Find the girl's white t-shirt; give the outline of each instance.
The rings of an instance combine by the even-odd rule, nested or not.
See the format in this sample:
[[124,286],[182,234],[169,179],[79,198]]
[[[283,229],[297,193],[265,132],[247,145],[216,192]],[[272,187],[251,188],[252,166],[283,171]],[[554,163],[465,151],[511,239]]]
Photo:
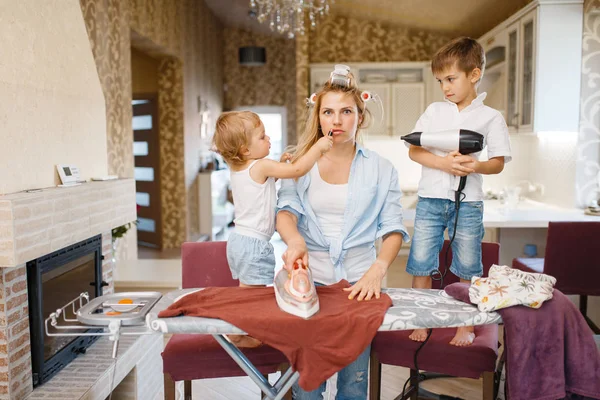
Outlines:
[[231,185],[234,203],[235,217],[234,221],[236,232],[245,235],[268,241],[270,240],[274,232],[275,228],[276,196],[275,178],[270,177],[262,184],[258,183],[251,178],[250,173],[250,169],[260,160],[255,160],[245,169],[241,171],[231,171]]

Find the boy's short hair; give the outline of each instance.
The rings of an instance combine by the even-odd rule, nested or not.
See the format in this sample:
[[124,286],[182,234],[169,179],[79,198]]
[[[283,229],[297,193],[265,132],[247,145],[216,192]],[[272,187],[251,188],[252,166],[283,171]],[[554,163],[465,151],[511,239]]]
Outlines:
[[261,125],[261,121],[257,114],[249,111],[233,111],[222,113],[217,120],[216,124],[215,133],[213,137],[213,149],[220,154],[228,164],[241,164],[245,161],[241,153],[243,147],[248,145],[251,138],[251,129],[257,128]]
[[482,75],[485,67],[485,53],[481,45],[474,39],[467,37],[458,37],[445,45],[436,52],[432,60],[432,73],[440,73],[456,64],[459,69],[468,74],[476,68],[480,68]]

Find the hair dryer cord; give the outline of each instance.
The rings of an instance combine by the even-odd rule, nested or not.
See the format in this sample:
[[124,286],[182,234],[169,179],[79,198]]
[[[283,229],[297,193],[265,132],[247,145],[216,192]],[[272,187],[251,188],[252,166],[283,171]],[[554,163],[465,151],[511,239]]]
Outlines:
[[[444,290],[444,279],[450,267],[448,258],[450,249],[455,237],[458,226],[458,216],[461,202],[463,201],[466,196],[462,191],[464,190],[466,183],[466,176],[462,176],[460,180],[458,188],[455,192],[455,213],[454,230],[451,238],[445,253],[445,264],[442,272],[439,268],[430,274],[432,281],[440,280],[440,289]],[[416,384],[418,393],[419,382],[421,379],[418,364],[418,355],[420,351],[428,341],[431,335],[432,331],[430,328],[426,338],[416,350],[413,358],[415,369],[417,372],[417,380]],[[399,397],[404,400],[406,387],[411,378],[409,377],[405,382],[403,386],[402,395]]]

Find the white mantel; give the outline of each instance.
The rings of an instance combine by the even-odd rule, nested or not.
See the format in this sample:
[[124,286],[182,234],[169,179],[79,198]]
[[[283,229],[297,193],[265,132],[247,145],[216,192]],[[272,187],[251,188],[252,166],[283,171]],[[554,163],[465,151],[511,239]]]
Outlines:
[[84,183],[80,185],[66,188],[56,187],[44,189],[38,192],[22,192],[0,196],[0,267],[14,267],[69,245],[109,231],[114,228],[136,220],[135,182],[132,178],[109,181]]

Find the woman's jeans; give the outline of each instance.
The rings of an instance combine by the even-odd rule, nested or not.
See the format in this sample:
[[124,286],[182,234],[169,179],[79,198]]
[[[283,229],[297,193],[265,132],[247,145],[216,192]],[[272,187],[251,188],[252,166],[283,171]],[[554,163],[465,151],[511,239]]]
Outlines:
[[[368,370],[371,345],[369,345],[358,357],[356,360],[338,372],[337,381],[337,391],[336,400],[366,400],[368,396]],[[326,382],[323,382],[316,390],[309,392],[304,391],[297,382],[292,386],[293,400],[323,400],[322,394],[326,389]],[[318,286],[322,286],[320,283],[314,283]]]
[[[337,381],[337,391],[336,400],[366,400],[368,397],[368,370],[371,346],[369,345],[359,356],[355,361],[338,372]],[[326,389],[326,382],[322,383],[319,388],[313,391],[309,392],[304,391],[296,382],[292,388],[293,400],[323,400],[322,394]]]

